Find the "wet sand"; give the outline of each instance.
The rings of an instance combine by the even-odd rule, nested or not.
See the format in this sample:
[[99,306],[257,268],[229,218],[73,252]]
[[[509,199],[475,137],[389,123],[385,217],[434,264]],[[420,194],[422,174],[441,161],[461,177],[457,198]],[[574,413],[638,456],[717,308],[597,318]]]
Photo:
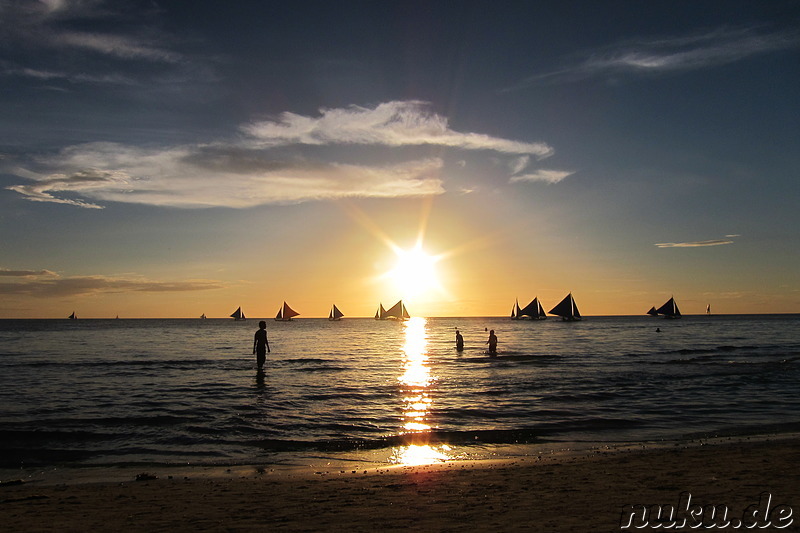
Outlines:
[[[143,471],[130,471],[126,481],[45,483],[4,481],[0,488],[0,523],[6,532],[65,531],[352,531],[400,530],[429,531],[536,531],[559,532],[620,531],[624,506],[634,504],[670,504],[678,507],[682,491],[691,494],[692,504],[727,506],[733,526],[751,504],[759,504],[762,492],[772,494],[771,509],[782,504],[800,512],[800,438],[775,438],[766,440],[748,439],[674,444],[653,449],[646,447],[595,451],[574,455],[537,456],[485,462],[453,462],[426,466],[290,473],[244,468],[221,475],[193,475],[187,472],[153,470],[156,479],[134,479]],[[800,531],[800,515],[780,518],[772,512],[772,526],[792,523],[781,531]]]

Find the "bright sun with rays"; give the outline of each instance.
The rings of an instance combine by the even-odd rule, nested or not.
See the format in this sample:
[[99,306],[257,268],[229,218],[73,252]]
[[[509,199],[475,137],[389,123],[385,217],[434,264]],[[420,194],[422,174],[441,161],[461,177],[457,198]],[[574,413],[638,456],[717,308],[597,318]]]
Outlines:
[[405,298],[410,298],[424,296],[434,290],[441,291],[441,285],[439,281],[436,266],[440,257],[428,255],[419,244],[410,250],[394,249],[397,259],[394,268],[386,275]]

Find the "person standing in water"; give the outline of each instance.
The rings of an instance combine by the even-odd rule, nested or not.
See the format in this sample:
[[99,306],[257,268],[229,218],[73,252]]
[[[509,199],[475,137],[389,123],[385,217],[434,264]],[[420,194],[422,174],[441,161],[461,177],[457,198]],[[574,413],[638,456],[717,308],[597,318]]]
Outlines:
[[266,353],[270,351],[267,334],[265,321],[259,321],[259,330],[256,331],[254,338],[253,353],[257,355],[257,363],[259,370],[262,369],[266,359]]
[[495,334],[494,330],[490,330],[489,337],[487,342],[488,346],[488,354],[491,356],[497,356],[497,344],[498,340]]
[[464,342],[463,337],[458,329],[456,328],[455,336],[456,348],[459,352],[463,351],[464,346]]

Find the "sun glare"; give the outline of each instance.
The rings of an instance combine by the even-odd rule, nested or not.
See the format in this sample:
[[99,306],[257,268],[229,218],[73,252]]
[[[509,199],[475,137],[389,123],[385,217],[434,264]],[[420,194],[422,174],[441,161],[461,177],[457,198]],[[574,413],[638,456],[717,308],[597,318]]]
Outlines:
[[441,290],[441,286],[437,275],[436,264],[440,258],[428,254],[418,245],[409,250],[395,249],[397,261],[394,267],[388,274],[389,278],[404,298],[412,298],[424,295],[432,290]]

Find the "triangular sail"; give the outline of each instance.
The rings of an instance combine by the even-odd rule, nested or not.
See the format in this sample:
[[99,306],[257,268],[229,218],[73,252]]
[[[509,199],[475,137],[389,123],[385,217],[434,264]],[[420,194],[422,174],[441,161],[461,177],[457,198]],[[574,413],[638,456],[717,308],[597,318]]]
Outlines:
[[68,318],[71,320],[76,320],[77,318],[77,317],[74,311]]
[[550,314],[560,316],[565,320],[579,320],[581,316],[570,292],[562,301],[549,311]]
[[677,318],[682,317],[673,296],[667,302],[657,309],[657,313],[666,317],[673,318]]
[[521,309],[518,309],[517,314],[517,318],[522,318],[524,315],[533,319],[537,319],[546,318],[546,315],[537,297],[528,304],[528,305]]
[[375,317],[376,321],[378,319],[384,319],[386,316],[386,312],[384,308],[380,302],[379,307],[379,308],[376,312]]
[[329,320],[337,320],[343,317],[344,316],[342,312],[338,309],[336,305],[334,304],[329,315]]
[[299,315],[299,313],[295,311],[284,301],[282,308],[279,311],[274,320],[283,321],[289,321],[294,317]]
[[398,319],[406,319],[410,317],[401,299],[394,305],[384,312],[381,305],[381,319],[387,319],[391,318]]
[[538,297],[537,296],[534,300],[537,304],[537,310],[538,318],[543,319],[547,319],[546,314],[542,305],[540,301],[538,301]]
[[245,318],[241,308],[240,306],[235,312],[230,315],[230,317],[235,319],[236,320],[242,320]]
[[654,306],[652,306],[647,312],[648,315],[653,316],[657,316],[658,314],[658,312]]
[[284,301],[283,312],[283,318],[286,319],[294,317],[299,315],[299,313],[295,311],[285,302]]
[[511,318],[514,319],[519,319],[521,310],[518,303],[518,299],[515,299],[515,303],[513,309],[512,307]]

